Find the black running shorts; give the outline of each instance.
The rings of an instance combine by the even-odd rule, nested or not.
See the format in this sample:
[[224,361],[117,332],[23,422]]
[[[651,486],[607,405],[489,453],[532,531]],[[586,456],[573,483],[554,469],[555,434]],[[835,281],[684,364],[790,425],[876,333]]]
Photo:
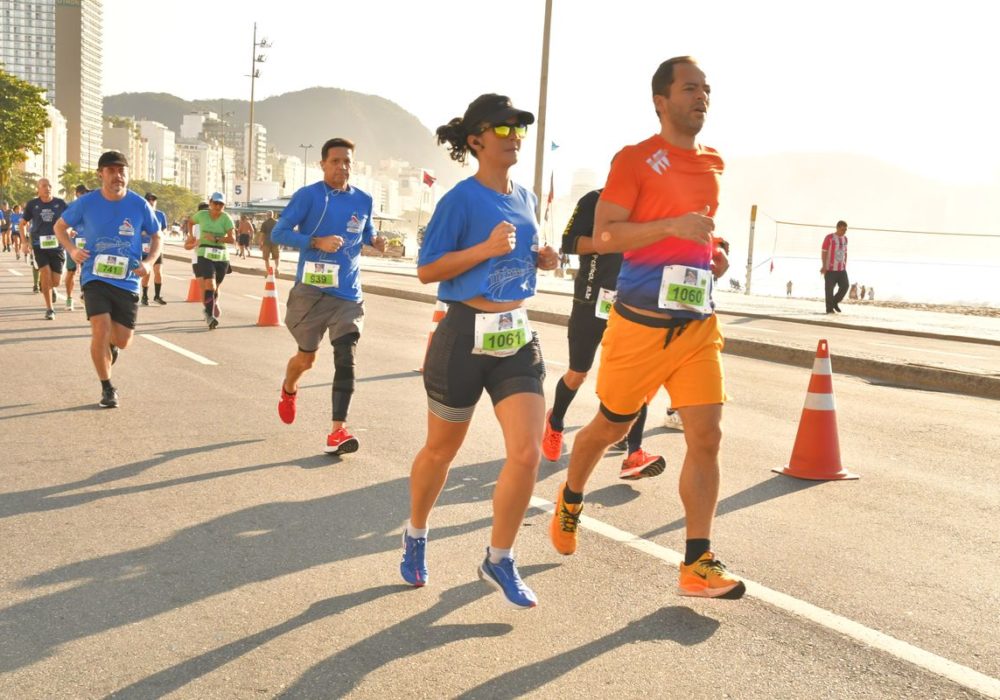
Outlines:
[[50,249],[43,249],[36,247],[33,250],[36,266],[40,269],[48,267],[56,274],[62,274],[65,262],[65,253],[62,248]]
[[574,302],[568,324],[569,367],[572,371],[584,373],[589,372],[593,365],[597,349],[600,344],[607,325],[607,320],[595,317],[595,304],[585,304]]
[[110,314],[112,321],[133,330],[136,325],[139,301],[139,295],[101,281],[92,280],[83,286],[84,304],[88,320],[93,317],[103,314]]
[[217,284],[221,284],[230,268],[230,263],[227,261],[212,261],[199,255],[197,263],[193,266],[196,277],[207,279],[214,277]]
[[460,303],[452,303],[434,333],[424,363],[424,384],[431,412],[445,420],[460,422],[470,420],[475,407],[485,388],[494,406],[507,397],[521,393],[534,393],[542,396],[545,369],[537,334],[514,355],[506,357],[473,354],[476,309]]

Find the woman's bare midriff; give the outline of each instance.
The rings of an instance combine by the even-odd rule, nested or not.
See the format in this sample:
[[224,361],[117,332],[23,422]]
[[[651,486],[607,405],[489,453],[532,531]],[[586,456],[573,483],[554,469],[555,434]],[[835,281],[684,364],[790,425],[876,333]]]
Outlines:
[[518,300],[506,302],[497,302],[488,300],[481,296],[478,296],[461,302],[480,311],[489,313],[510,311],[523,306],[525,300]]

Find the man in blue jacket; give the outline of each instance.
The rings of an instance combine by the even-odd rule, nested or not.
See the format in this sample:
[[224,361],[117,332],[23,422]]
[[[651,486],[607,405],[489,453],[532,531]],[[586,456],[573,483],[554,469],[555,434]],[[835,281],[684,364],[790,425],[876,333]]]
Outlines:
[[295,420],[299,378],[312,367],[324,334],[328,334],[334,353],[334,373],[332,393],[332,425],[324,451],[336,455],[356,452],[360,442],[347,430],[346,419],[355,384],[355,353],[363,326],[364,312],[359,272],[359,260],[363,243],[384,251],[385,239],[376,233],[372,224],[373,202],[371,195],[348,184],[355,146],[349,139],[333,138],[324,144],[321,151],[323,180],[297,190],[270,235],[274,243],[300,249],[295,285],[289,295],[285,322],[298,345],[298,351],[288,362],[278,407],[280,419],[288,425]]

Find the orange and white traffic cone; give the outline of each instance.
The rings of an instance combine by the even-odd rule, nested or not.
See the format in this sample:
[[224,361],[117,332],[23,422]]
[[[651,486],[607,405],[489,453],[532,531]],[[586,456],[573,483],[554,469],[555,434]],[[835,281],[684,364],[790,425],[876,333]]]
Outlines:
[[[432,321],[425,350],[424,362],[426,359],[426,354],[429,349],[433,335],[441,319],[443,319],[447,312],[449,305],[439,300],[435,303],[435,308],[432,317]],[[422,373],[424,369],[423,362],[417,371]]]
[[190,281],[186,302],[200,302],[198,303],[204,302],[201,284],[198,278],[192,278]]
[[841,462],[832,379],[832,368],[827,340],[819,340],[812,374],[790,462],[784,469],[772,469],[777,473],[808,480],[837,480],[858,479],[859,475],[848,472],[842,467]]
[[273,267],[269,266],[265,284],[265,289],[260,309],[257,326],[281,326],[280,314]]

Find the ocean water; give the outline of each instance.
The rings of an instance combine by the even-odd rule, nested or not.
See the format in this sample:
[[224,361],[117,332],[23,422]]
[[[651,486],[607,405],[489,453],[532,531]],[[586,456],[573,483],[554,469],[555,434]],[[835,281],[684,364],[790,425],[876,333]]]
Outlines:
[[[904,261],[849,259],[848,274],[851,283],[874,288],[876,300],[1000,307],[1000,259],[991,256],[978,261],[908,260]],[[793,296],[823,298],[824,294],[824,277],[819,273],[820,263],[818,255],[810,256],[778,256],[766,259],[755,266],[752,275],[752,292],[756,294],[785,296],[787,281],[793,282]],[[746,264],[732,259],[730,270],[720,282],[720,288],[729,289],[729,277],[745,284]]]

